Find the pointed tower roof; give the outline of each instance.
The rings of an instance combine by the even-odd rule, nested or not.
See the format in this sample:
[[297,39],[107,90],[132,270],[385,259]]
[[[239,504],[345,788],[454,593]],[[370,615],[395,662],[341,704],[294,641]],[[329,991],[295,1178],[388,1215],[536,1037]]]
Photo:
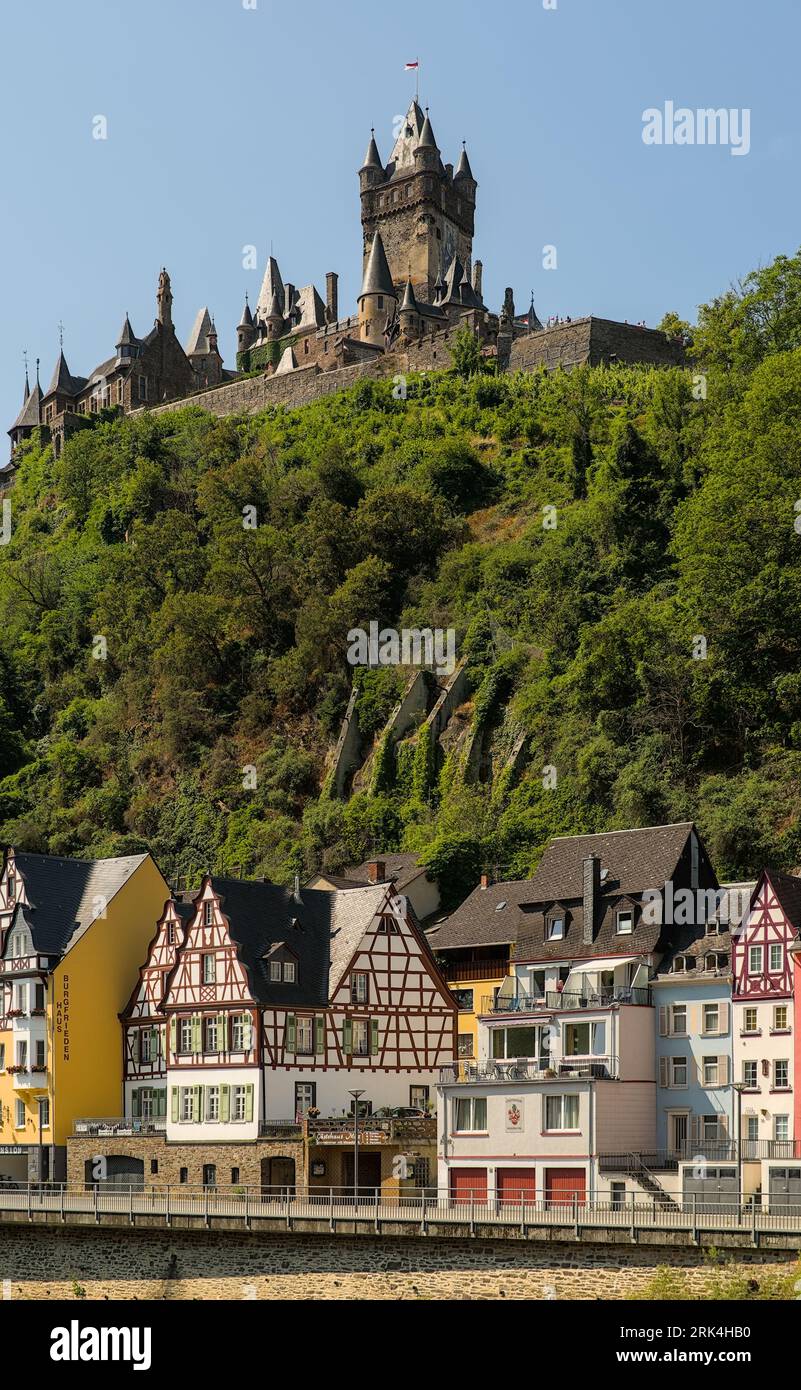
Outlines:
[[49,395],[55,392],[63,394],[74,395],[81,387],[80,379],[73,378],[70,372],[62,349],[59,354],[51,381],[45,395]]
[[271,254],[268,259],[257,303],[256,318],[268,318],[271,303],[274,293],[277,297],[280,311],[283,317],[285,310],[285,290],[278,264]]
[[380,232],[376,231],[365,270],[360,299],[370,294],[384,294],[393,298],[397,298]]
[[425,120],[425,116],[417,101],[413,100],[401,126],[386,169],[387,174],[390,178],[404,169],[414,169],[414,150],[419,143]]
[[458,257],[454,257],[449,266],[446,275],[441,298],[443,303],[461,302],[461,288],[464,278],[464,268]]
[[135,345],[138,341],[133,331],[128,314],[126,314],[123,325],[119,336],[117,340],[116,346]]
[[284,316],[277,292],[274,291],[270,301],[267,317],[269,319],[279,318],[283,321]]
[[369,168],[374,168],[380,170],[383,174],[383,168],[375,138],[374,127],[371,131],[371,137],[362,167],[362,170]]
[[431,123],[427,108],[424,122],[418,142],[418,147],[432,148],[438,150]]
[[10,433],[23,428],[32,428],[38,426],[40,422],[40,404],[42,395],[38,381],[32,391],[28,391],[20,413],[11,428]]
[[459,285],[459,292],[462,303],[469,307],[481,307],[481,302],[472,284],[468,267],[465,267],[461,281]]
[[466,178],[475,182],[464,142],[463,147],[456,170],[454,175],[454,179]]
[[245,303],[240,322],[238,326],[240,327],[252,327],[253,323],[253,317],[249,305],[247,292],[245,298]]
[[534,305],[534,297],[532,291],[531,301],[528,313],[528,323],[529,331],[533,332],[541,330],[543,326],[536,313]]
[[418,311],[418,307],[411,279],[407,277],[403,300],[401,306],[401,313],[405,310],[410,311]]
[[198,313],[185,350],[188,356],[194,354],[207,353],[209,349],[208,335],[212,330],[212,323],[208,308],[204,306]]
[[26,359],[25,368],[25,382],[23,398],[23,406],[30,394],[30,389],[28,372],[27,361]]

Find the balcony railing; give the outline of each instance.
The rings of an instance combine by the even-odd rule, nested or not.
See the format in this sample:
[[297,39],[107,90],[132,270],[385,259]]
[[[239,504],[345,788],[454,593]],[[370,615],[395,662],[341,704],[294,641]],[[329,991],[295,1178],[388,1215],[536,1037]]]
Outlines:
[[508,975],[508,961],[501,959],[492,960],[450,963],[446,959],[442,968],[447,981],[451,983],[486,980],[495,978],[502,979]]
[[740,1157],[744,1163],[768,1159],[801,1162],[801,1140],[743,1140],[740,1144],[734,1139],[700,1140],[686,1140],[671,1148],[623,1153],[603,1153],[598,1156],[601,1172],[636,1173],[645,1168],[655,1172],[676,1172],[679,1163],[701,1161],[709,1165],[738,1163]]
[[123,1137],[158,1134],[164,1134],[166,1130],[166,1118],[114,1117],[82,1118],[74,1120],[73,1134],[78,1137]]
[[557,1060],[538,1058],[480,1062],[463,1061],[440,1068],[440,1085],[461,1084],[517,1083],[524,1081],[551,1083],[574,1079],[585,1080],[602,1080],[617,1079],[619,1074],[618,1057],[609,1055],[586,1058],[564,1058]]
[[27,956],[11,957],[0,961],[0,975],[21,975],[33,973],[39,974],[48,972],[49,956],[38,954],[32,954]]
[[[436,1117],[385,1117],[375,1118],[369,1115],[361,1115],[359,1121],[360,1141],[368,1143],[436,1143]],[[353,1116],[326,1118],[315,1118],[307,1121],[309,1141],[320,1145],[353,1144],[355,1137]]]
[[649,987],[637,988],[626,986],[620,986],[606,990],[581,994],[550,991],[539,993],[521,993],[508,997],[483,996],[482,1001],[482,1014],[500,1014],[533,1013],[547,1011],[571,1011],[601,1009],[621,1004],[631,1004],[645,1006],[652,1005],[652,995]]

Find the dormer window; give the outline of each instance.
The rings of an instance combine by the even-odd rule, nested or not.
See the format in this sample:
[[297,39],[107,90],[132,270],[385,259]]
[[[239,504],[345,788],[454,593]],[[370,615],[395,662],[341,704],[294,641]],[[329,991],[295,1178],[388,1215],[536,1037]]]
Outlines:
[[545,941],[556,941],[564,939],[566,927],[566,915],[564,909],[559,905],[555,905],[546,913],[545,922]]
[[615,930],[617,935],[629,935],[633,933],[634,925],[634,915],[632,909],[626,908],[617,911]]
[[297,957],[282,941],[274,945],[266,955],[268,975],[271,983],[277,983],[294,984],[298,982],[299,975]]
[[502,911],[506,906],[506,900],[501,900],[496,906],[494,911],[498,912]]
[[715,971],[718,967],[718,956],[714,953],[708,953],[705,958],[705,969],[708,971]]
[[673,963],[673,973],[684,973],[687,967],[686,958],[682,956],[677,956]]

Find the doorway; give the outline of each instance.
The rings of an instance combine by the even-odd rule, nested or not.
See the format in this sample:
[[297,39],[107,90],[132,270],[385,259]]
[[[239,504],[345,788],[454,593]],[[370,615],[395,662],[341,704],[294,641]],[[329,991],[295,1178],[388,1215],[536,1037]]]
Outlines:
[[[363,1152],[360,1147],[359,1156],[359,1195],[365,1197],[373,1195],[376,1189],[381,1187],[381,1153]],[[344,1161],[343,1165],[345,1186],[352,1192],[354,1184],[354,1155],[352,1151],[346,1151],[343,1156]]]
[[689,1112],[670,1112],[668,1116],[668,1145],[671,1152],[682,1156],[686,1153],[689,1134]]

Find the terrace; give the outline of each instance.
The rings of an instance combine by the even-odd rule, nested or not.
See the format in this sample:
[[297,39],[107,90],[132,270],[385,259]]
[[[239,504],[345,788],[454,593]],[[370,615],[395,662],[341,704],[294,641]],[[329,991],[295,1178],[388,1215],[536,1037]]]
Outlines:
[[554,1061],[544,1057],[537,1058],[473,1062],[466,1059],[440,1069],[439,1085],[504,1083],[515,1084],[524,1081],[551,1083],[569,1080],[611,1080],[619,1078],[619,1060],[615,1055],[586,1057],[569,1057]]

